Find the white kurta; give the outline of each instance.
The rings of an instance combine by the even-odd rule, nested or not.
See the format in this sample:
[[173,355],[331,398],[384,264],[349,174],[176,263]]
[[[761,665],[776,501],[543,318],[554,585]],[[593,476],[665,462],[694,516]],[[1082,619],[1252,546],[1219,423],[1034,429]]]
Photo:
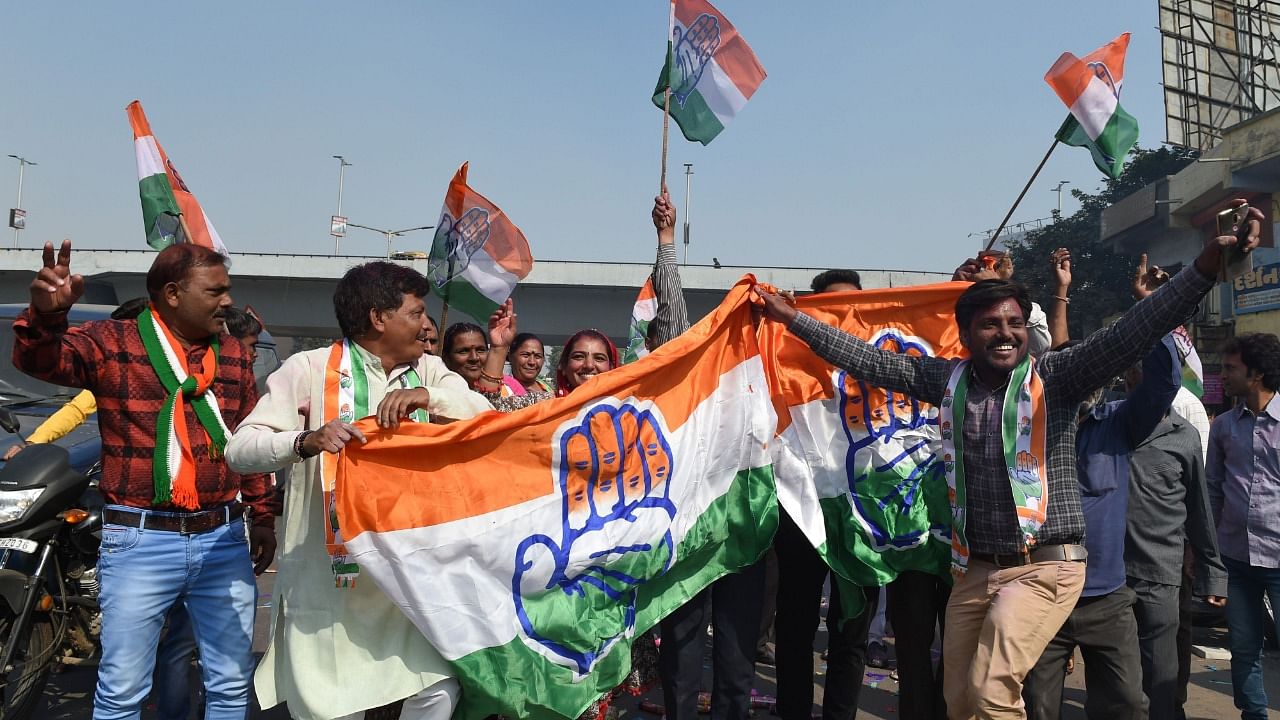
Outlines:
[[[271,615],[271,643],[254,676],[258,702],[265,709],[287,701],[291,715],[308,720],[326,720],[393,702],[415,694],[450,675],[449,668],[438,652],[371,580],[362,577],[354,588],[336,588],[326,547],[319,458],[307,459],[290,473],[286,488],[283,535]],[[267,380],[267,391],[227,443],[226,462],[236,472],[270,472],[300,461],[292,448],[298,433],[324,425],[320,411],[328,347],[293,355]],[[427,355],[413,364],[430,396],[429,413],[464,420],[492,407],[437,357]],[[370,412],[409,365],[396,366],[388,376],[378,359],[362,351],[368,381]]]

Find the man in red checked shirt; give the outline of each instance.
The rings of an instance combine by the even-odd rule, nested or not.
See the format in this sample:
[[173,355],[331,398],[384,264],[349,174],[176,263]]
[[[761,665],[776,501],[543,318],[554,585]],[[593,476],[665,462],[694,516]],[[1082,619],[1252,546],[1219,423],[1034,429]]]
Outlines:
[[[236,475],[221,460],[226,438],[257,402],[252,364],[243,346],[224,333],[224,314],[232,303],[226,257],[201,246],[180,243],[160,251],[146,277],[150,307],[135,320],[91,322],[69,330],[66,313],[83,293],[83,279],[70,271],[71,243],[65,240],[56,256],[51,242],[44,246],[43,266],[30,286],[31,305],[15,322],[14,364],[39,380],[91,390],[97,398],[103,467],[100,488],[106,499],[99,565],[103,652],[95,697],[94,720],[137,719],[151,685],[158,639],[168,610],[183,601],[193,623],[205,673],[207,720],[246,717],[253,665],[251,651],[256,572],[261,574],[274,558],[275,543],[269,479],[264,475]],[[254,522],[246,545],[246,504]]]

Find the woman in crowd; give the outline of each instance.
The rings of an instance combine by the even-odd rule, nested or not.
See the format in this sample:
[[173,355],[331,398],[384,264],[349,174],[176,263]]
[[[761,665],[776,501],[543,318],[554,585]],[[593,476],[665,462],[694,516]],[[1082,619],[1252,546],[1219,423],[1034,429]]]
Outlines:
[[464,378],[472,388],[476,389],[477,382],[481,378],[489,352],[489,344],[483,329],[472,323],[455,323],[446,329],[441,345],[441,357],[446,367]]

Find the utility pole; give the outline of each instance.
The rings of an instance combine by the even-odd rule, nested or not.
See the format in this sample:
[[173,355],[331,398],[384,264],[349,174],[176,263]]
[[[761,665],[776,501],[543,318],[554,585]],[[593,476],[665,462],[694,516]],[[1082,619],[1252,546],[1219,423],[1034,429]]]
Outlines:
[[691,190],[691,177],[693,173],[691,163],[684,163],[686,179],[686,194],[684,212],[683,237],[684,251],[684,264],[687,265],[690,240]]
[[22,191],[25,167],[29,165],[34,166],[39,164],[16,155],[11,154],[7,156],[18,160],[19,164],[19,175],[17,189],[17,197],[14,210],[11,214],[10,223],[14,230],[13,248],[19,248],[19,237],[21,229],[25,226],[25,213],[22,209]]
[[381,234],[385,237],[387,245],[387,258],[391,258],[393,254],[393,248],[392,246],[393,238],[398,237],[410,232],[416,231],[433,229],[434,225],[421,226],[397,230],[386,230],[369,226],[353,223],[348,223],[349,226],[369,230]]
[[1056,212],[1057,216],[1061,216],[1063,186],[1071,182],[1063,180],[1059,182],[1055,188],[1051,189],[1051,192],[1057,192],[1057,208]]
[[331,218],[331,234],[335,239],[335,255],[339,255],[339,246],[340,240],[345,234],[347,224],[345,216],[342,215],[342,203],[344,183],[344,173],[345,167],[353,165],[340,155],[333,155],[332,157],[339,160],[339,182],[337,206],[337,214]]

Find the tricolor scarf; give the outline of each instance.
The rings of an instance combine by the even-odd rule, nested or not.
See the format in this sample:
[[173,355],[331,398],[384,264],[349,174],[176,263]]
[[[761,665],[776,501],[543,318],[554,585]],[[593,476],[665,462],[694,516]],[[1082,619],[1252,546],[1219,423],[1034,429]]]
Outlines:
[[[1026,550],[1035,546],[1037,532],[1044,522],[1048,495],[1046,466],[1047,411],[1045,406],[1043,382],[1034,368],[1034,360],[1029,355],[1014,369],[1006,388],[1001,423],[1002,441],[1009,482]],[[963,454],[963,440],[970,361],[962,361],[953,369],[941,407],[941,430],[944,463],[953,515],[952,540],[952,565],[954,574],[964,574],[970,551],[965,534],[966,516],[966,499]]]
[[187,424],[184,403],[189,399],[199,421],[209,436],[211,458],[221,458],[229,434],[211,387],[216,374],[220,347],[216,335],[211,339],[200,366],[194,373],[188,365],[187,356],[152,306],[138,315],[137,326],[151,364],[168,395],[158,416],[153,464],[154,501],[157,505],[169,503],[190,510],[199,509],[199,499],[196,484],[196,468],[192,448],[193,443]]
[[[348,423],[370,415],[376,408],[369,400],[369,386],[361,349],[346,339],[333,344],[326,364],[321,414],[323,425],[336,419]],[[336,509],[336,481],[338,454],[325,452],[320,455],[321,469],[322,500],[326,521],[326,548],[330,556],[336,587],[354,587],[360,567],[350,559],[346,552]],[[411,367],[397,379],[401,389],[422,387],[421,379],[415,369]],[[414,410],[409,419],[419,422],[428,422],[429,414],[424,410]]]

